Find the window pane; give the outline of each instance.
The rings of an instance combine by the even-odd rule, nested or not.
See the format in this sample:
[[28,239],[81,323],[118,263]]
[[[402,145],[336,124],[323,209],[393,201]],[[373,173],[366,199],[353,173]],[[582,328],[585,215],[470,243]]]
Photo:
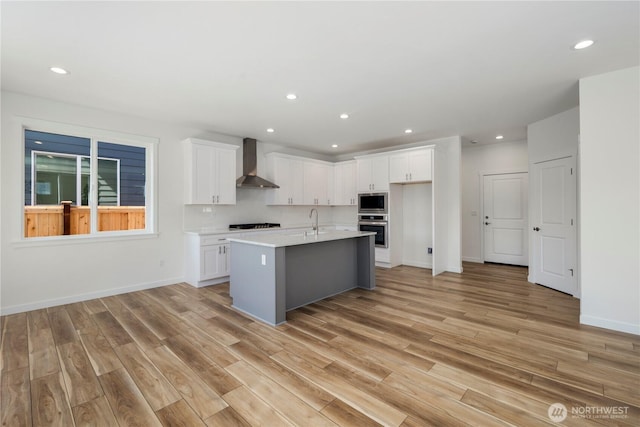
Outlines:
[[[78,156],[88,156],[90,152],[90,139],[29,130],[25,130],[25,174],[24,178],[25,198],[24,216],[25,230],[25,237],[54,236],[68,234],[85,234],[90,232],[90,226],[89,209],[76,206],[84,201],[78,187]],[[62,201],[70,201],[69,214],[66,221]]]
[[145,229],[145,218],[146,154],[145,148],[105,142],[98,142],[98,231],[105,231]]
[[30,130],[25,130],[25,205],[36,205],[35,201],[32,197],[32,152],[38,152],[57,155],[65,154],[89,157],[90,153],[90,139],[86,138],[42,132]]
[[76,189],[77,165],[77,158],[73,157],[62,157],[53,155],[37,154],[35,157],[35,205],[58,205],[63,201],[70,201],[75,205],[77,196]]
[[118,206],[119,187],[118,182],[118,160],[102,159],[98,159],[98,206]]

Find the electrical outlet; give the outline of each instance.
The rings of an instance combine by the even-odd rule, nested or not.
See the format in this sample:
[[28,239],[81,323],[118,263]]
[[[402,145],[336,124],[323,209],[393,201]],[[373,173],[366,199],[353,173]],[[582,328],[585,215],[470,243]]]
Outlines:
[[428,254],[432,254],[433,253],[433,249],[430,247],[427,248]]

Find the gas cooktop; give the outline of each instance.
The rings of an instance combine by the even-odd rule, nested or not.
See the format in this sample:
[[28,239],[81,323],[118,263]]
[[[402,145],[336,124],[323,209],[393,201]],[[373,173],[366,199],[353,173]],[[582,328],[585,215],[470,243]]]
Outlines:
[[256,229],[275,228],[280,227],[280,224],[276,223],[252,223],[248,224],[233,224],[229,226],[230,231],[231,230],[246,229]]

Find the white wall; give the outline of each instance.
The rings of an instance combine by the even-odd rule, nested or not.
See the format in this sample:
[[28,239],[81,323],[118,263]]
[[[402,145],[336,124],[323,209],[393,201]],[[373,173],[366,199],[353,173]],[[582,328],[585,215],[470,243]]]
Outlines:
[[463,261],[483,262],[482,241],[482,234],[483,230],[481,214],[482,208],[481,182],[483,173],[493,173],[528,172],[527,141],[522,141],[498,143],[488,145],[464,146],[461,153],[462,194],[462,257]]
[[640,67],[633,67],[580,80],[580,205],[582,233],[580,247],[582,274],[581,323],[632,333],[640,335],[640,107]]
[[580,124],[580,111],[578,107],[574,108],[547,118],[531,124],[528,127],[527,133],[528,147],[528,155],[530,164],[548,160],[571,156],[576,156],[578,145],[578,131]]

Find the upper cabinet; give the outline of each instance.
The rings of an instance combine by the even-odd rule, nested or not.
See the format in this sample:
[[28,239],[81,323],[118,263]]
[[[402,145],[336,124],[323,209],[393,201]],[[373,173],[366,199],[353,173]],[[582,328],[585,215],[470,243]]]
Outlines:
[[325,162],[306,160],[304,163],[304,205],[331,205],[333,179],[333,166]]
[[389,179],[390,183],[411,183],[432,181],[432,166],[433,148],[420,148],[418,149],[411,149],[394,152],[389,157]]
[[276,153],[270,153],[265,156],[266,160],[266,178],[278,185],[280,188],[267,190],[267,204],[276,205],[302,205],[304,196],[304,185],[303,181],[304,165],[302,160],[289,156],[280,155]]
[[236,146],[191,138],[183,141],[184,147],[185,193],[185,204],[236,204],[236,150],[240,147]]
[[357,166],[357,191],[360,192],[385,191],[389,191],[389,157],[386,155],[376,155],[374,156],[370,156],[357,158],[356,162]]
[[265,154],[266,162],[266,177],[281,188],[267,190],[267,205],[305,205],[328,206],[333,204],[334,188],[333,164],[323,161],[276,153]]
[[334,164],[334,192],[332,204],[338,206],[353,206],[357,205],[356,178],[356,161],[346,161]]

